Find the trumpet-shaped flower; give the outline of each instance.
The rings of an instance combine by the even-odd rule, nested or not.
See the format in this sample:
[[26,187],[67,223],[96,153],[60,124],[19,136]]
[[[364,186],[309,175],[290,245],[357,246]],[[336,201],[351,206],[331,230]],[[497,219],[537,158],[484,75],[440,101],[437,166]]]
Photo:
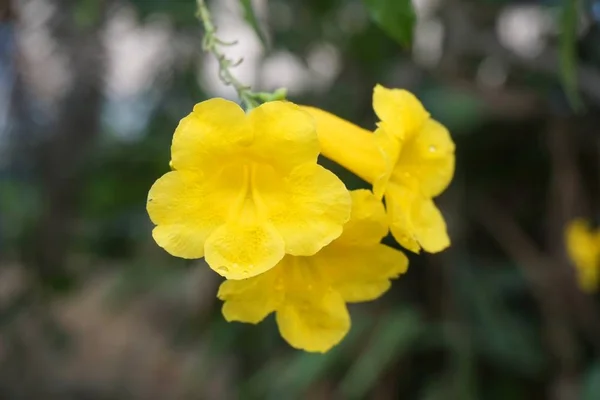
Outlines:
[[416,97],[406,90],[388,89],[378,85],[374,88],[373,107],[380,120],[377,131],[372,133],[338,117],[319,109],[303,106],[305,110],[315,117],[322,154],[333,160],[372,184],[374,192],[378,197],[385,196],[386,205],[390,228],[393,236],[405,248],[418,253],[421,248],[429,252],[438,252],[450,245],[444,218],[431,199],[444,191],[453,177],[455,163],[454,144],[446,128],[438,122],[433,120]]
[[567,252],[576,269],[578,284],[583,291],[590,292],[597,290],[600,279],[600,231],[593,231],[587,222],[581,219],[577,219],[568,224],[565,234]]
[[352,215],[341,236],[312,256],[302,257],[286,255],[276,267],[263,274],[249,279],[223,282],[217,296],[224,301],[223,314],[227,321],[238,321],[257,324],[272,312],[276,312],[276,320],[282,337],[293,347],[313,352],[325,352],[341,341],[351,327],[346,302],[362,302],[376,299],[389,289],[391,280],[406,271],[409,262],[403,253],[379,243],[388,230],[385,212],[382,204],[369,190],[352,191]]
[[149,191],[147,209],[154,224],[153,236],[158,245],[174,256],[193,259],[203,257],[214,270],[229,279],[241,279],[254,276],[272,268],[287,254],[310,257],[339,236],[350,214],[350,196],[343,183],[332,173],[316,164],[319,148],[313,118],[293,103],[275,101],[264,104],[246,113],[235,103],[221,99],[212,99],[196,105],[191,114],[181,120],[173,136],[171,165],[173,170],[158,179]]

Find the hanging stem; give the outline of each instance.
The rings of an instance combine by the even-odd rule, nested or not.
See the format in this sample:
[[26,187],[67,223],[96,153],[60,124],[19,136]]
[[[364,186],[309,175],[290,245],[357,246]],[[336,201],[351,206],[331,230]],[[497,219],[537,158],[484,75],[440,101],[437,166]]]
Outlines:
[[232,74],[231,69],[239,64],[242,61],[234,62],[226,57],[220,50],[219,46],[234,45],[235,43],[228,43],[223,41],[216,36],[216,28],[213,22],[211,14],[206,5],[205,0],[197,0],[197,16],[203,26],[205,33],[203,44],[203,50],[214,55],[218,62],[219,66],[219,77],[224,84],[233,87],[236,91],[240,99],[247,109],[251,109],[257,106],[261,103],[257,98],[257,94],[252,92],[250,87],[242,83]]
[[220,46],[230,46],[236,44],[236,42],[230,43],[223,41],[216,36],[216,28],[213,22],[211,14],[206,5],[205,0],[197,0],[197,16],[204,28],[203,50],[214,55],[218,62],[219,66],[219,79],[226,85],[234,88],[243,104],[248,110],[256,107],[265,102],[277,100],[285,100],[288,91],[284,88],[277,89],[273,92],[253,92],[250,87],[242,83],[231,73],[231,69],[240,64],[242,60],[234,62],[226,57],[220,50]]

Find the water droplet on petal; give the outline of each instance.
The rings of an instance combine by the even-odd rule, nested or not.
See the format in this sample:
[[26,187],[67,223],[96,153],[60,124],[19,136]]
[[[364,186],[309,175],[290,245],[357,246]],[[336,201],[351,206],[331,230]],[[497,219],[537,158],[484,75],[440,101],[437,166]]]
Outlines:
[[437,151],[437,147],[433,145],[430,145],[429,147],[429,151],[432,152],[433,152]]
[[217,271],[222,273],[226,273],[230,271],[229,270],[226,266],[219,266],[221,267],[217,267]]
[[308,284],[307,287],[307,288],[309,291],[313,289],[313,285],[312,284]]

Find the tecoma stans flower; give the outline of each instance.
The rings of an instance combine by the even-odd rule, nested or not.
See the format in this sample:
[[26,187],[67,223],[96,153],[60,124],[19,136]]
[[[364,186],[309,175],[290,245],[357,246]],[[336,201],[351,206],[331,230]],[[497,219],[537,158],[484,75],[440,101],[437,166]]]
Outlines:
[[350,216],[350,195],[342,182],[333,173],[316,164],[319,147],[313,118],[293,103],[276,101],[263,104],[246,114],[237,104],[223,99],[211,99],[196,105],[191,114],[181,120],[173,137],[171,166],[173,170],[158,179],[149,192],[147,210],[154,225],[153,236],[158,245],[174,256],[191,259],[204,257],[212,269],[229,279],[241,279],[255,276],[272,268],[287,254],[309,257],[341,235],[343,226]]
[[447,129],[437,121],[433,120],[416,97],[406,90],[388,89],[378,85],[374,88],[373,107],[380,121],[374,134],[325,111],[315,108],[303,106],[316,120],[322,154],[346,168],[372,184],[375,195],[385,200],[391,233],[402,246],[414,252],[419,252],[421,248],[432,253],[445,249],[450,243],[444,219],[432,199],[444,191],[453,177],[455,163],[454,144]]
[[590,292],[597,290],[600,278],[600,230],[592,230],[588,223],[581,219],[576,219],[567,226],[565,233],[566,245],[568,254],[576,269],[578,284],[583,291]]
[[272,312],[276,312],[276,320],[282,337],[293,347],[312,352],[325,352],[342,340],[349,330],[351,322],[346,303],[371,301],[379,297],[390,288],[390,280],[407,271],[408,261],[404,253],[379,243],[388,231],[385,211],[382,204],[369,190],[352,191],[352,215],[340,237],[311,257],[286,256],[276,267],[261,275],[245,280],[223,282],[217,296],[224,301],[223,314],[227,321],[238,321],[257,324]]

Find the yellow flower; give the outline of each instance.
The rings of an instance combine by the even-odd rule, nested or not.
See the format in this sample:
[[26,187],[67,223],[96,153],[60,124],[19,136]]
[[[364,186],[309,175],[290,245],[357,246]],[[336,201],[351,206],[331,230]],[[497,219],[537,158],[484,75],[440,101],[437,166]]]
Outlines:
[[153,231],[155,241],[172,255],[184,258],[205,258],[212,269],[229,279],[241,279],[255,276],[272,268],[287,254],[310,257],[339,236],[350,214],[350,196],[343,183],[332,173],[316,163],[319,147],[313,119],[297,106],[287,102],[269,102],[254,109],[247,114],[235,103],[221,99],[212,99],[196,105],[191,114],[181,120],[173,136],[171,165],[174,170],[159,178],[149,191],[147,207],[150,218],[156,226]]
[[455,163],[454,144],[446,128],[438,122],[433,120],[416,97],[406,90],[388,89],[378,85],[374,88],[373,107],[380,121],[374,134],[336,116],[319,109],[302,106],[315,118],[322,154],[333,160],[372,184],[375,195],[379,197],[385,196],[387,212],[392,235],[403,247],[418,253],[422,247],[427,252],[439,252],[450,245],[444,218],[431,199],[444,191],[453,177]]
[[245,280],[223,282],[217,296],[224,301],[223,314],[227,321],[258,323],[272,312],[276,312],[276,320],[282,337],[293,347],[313,352],[325,352],[342,340],[350,328],[350,318],[345,302],[362,302],[376,299],[389,289],[391,280],[407,270],[408,260],[403,253],[380,243],[381,238],[386,235],[388,230],[383,205],[369,190],[352,191],[352,215],[340,237],[311,257],[286,256],[276,267],[261,275]]
[[587,292],[591,292],[597,290],[600,276],[600,231],[593,231],[587,222],[581,219],[576,219],[568,225],[565,233],[567,252],[575,267],[576,267],[578,282],[581,289]]

